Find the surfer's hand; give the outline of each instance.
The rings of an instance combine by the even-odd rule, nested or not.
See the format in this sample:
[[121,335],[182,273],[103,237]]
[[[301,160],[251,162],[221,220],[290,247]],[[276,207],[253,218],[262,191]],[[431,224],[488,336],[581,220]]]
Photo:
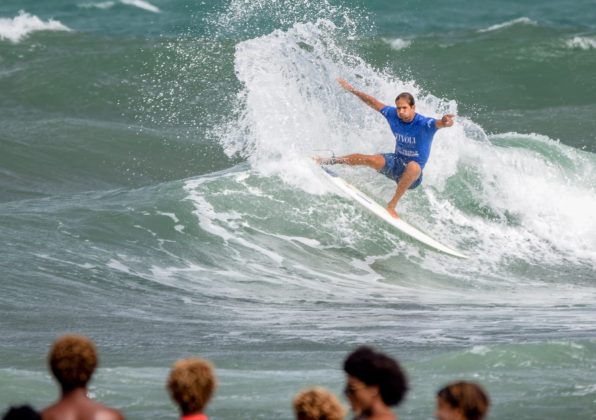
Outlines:
[[348,91],[353,93],[355,89],[354,89],[352,85],[344,79],[342,78],[336,78],[337,82],[339,83],[341,87]]
[[454,122],[453,120],[454,116],[453,114],[445,114],[441,119],[441,127],[449,127],[453,126]]
[[395,208],[390,205],[386,207],[389,214],[393,217],[397,219],[399,219],[399,216],[396,211]]

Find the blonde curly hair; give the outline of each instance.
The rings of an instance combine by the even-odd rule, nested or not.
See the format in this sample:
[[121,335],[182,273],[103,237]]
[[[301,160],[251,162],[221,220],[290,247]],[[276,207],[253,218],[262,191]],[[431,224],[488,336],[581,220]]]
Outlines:
[[298,420],[342,420],[346,414],[346,410],[338,400],[336,396],[324,388],[316,386],[302,391],[296,395],[293,402],[294,411]]
[[204,409],[211,397],[217,385],[213,367],[211,363],[206,360],[199,358],[180,359],[173,365],[167,381],[167,387],[171,397],[178,405],[184,415],[200,412]]

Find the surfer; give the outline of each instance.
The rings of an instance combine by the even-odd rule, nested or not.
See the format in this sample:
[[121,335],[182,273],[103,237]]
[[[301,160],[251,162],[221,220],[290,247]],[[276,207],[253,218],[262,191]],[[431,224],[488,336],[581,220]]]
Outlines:
[[351,165],[364,165],[372,168],[383,174],[397,183],[395,194],[387,205],[387,211],[395,218],[399,217],[395,209],[398,202],[406,190],[415,188],[422,183],[422,171],[429,157],[433,137],[438,129],[452,126],[454,115],[449,114],[445,115],[439,120],[416,113],[414,97],[409,93],[405,92],[398,95],[395,101],[395,107],[386,105],[374,97],[356,89],[344,79],[338,78],[338,82],[342,88],[358,97],[366,104],[380,113],[386,118],[395,137],[396,143],[395,152],[374,155],[352,154],[340,157],[323,158],[315,157],[315,161],[319,164],[324,165],[344,164]]

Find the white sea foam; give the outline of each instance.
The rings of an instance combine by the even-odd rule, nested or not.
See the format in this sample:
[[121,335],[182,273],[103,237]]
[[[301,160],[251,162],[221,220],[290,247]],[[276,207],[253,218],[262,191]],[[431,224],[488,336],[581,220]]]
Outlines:
[[[260,21],[263,16],[267,16],[268,21],[278,28],[287,26],[296,22],[311,22],[325,16],[333,16],[334,19],[341,20],[346,27],[354,27],[356,17],[350,9],[340,5],[332,4],[329,0],[307,1],[252,0],[230,0],[227,4],[225,11],[213,22],[219,31],[233,30],[235,32],[246,29],[250,31],[252,27],[261,25]],[[365,19],[364,11],[359,9],[358,18]],[[346,34],[349,39],[352,34]]]
[[160,13],[161,11],[159,8],[148,2],[143,0],[121,0],[121,3],[127,5],[132,6],[148,11],[155,13]]
[[495,31],[516,25],[536,25],[538,23],[526,17],[519,18],[508,21],[498,24],[493,25],[487,28],[481,29],[477,32],[488,32]]
[[[241,215],[235,211],[231,212],[217,212],[210,203],[197,193],[197,188],[199,184],[191,181],[184,186],[190,194],[190,198],[194,203],[197,208],[195,212],[199,220],[199,224],[205,231],[217,236],[227,242],[235,242],[246,248],[259,253],[267,257],[278,266],[283,262],[283,257],[276,252],[260,246],[233,233],[241,222]],[[232,232],[226,227],[231,226]]]
[[[425,170],[425,187],[410,195],[399,205],[412,222],[454,246],[468,249],[478,264],[459,263],[439,264],[440,259],[430,258],[427,267],[438,272],[478,273],[495,274],[505,260],[516,259],[537,263],[562,264],[566,261],[596,265],[596,223],[592,215],[596,213],[596,193],[593,182],[596,163],[593,156],[560,144],[543,136],[512,133],[489,137],[472,121],[458,116],[456,126],[437,134],[430,161]],[[436,118],[445,113],[457,113],[457,104],[426,94],[413,82],[396,79],[373,69],[359,58],[345,52],[333,42],[339,31],[334,24],[324,19],[314,23],[296,24],[287,31],[275,31],[268,35],[237,44],[235,60],[236,75],[245,86],[239,97],[241,117],[222,132],[221,144],[229,153],[240,152],[246,156],[253,169],[264,176],[278,176],[287,183],[310,193],[328,192],[308,158],[318,150],[332,150],[337,154],[390,152],[394,146],[390,131],[383,119],[367,108],[355,97],[342,90],[335,81],[337,76],[345,77],[357,87],[390,104],[397,91],[409,91],[417,97],[417,112]],[[481,209],[477,215],[450,196],[447,182],[453,177],[462,177],[462,171],[470,171],[477,179],[477,185],[471,187],[467,200]],[[358,172],[357,182],[363,182],[377,197],[389,197],[394,186],[372,172]],[[539,149],[547,149],[551,155],[545,156]],[[529,22],[524,18],[511,24]],[[507,147],[500,146],[500,139],[507,143]]]
[[47,21],[43,21],[38,17],[21,10],[17,16],[13,18],[0,18],[0,40],[7,40],[14,43],[18,43],[32,33],[39,31],[65,31],[70,32],[72,30],[56,20],[50,19]]
[[59,263],[72,265],[85,269],[91,269],[96,268],[96,266],[90,263],[77,263],[70,261],[62,259],[55,258],[47,254],[33,254],[36,256],[43,259],[48,260]]
[[[284,211],[290,211],[293,225],[307,224],[306,232],[317,232],[311,226],[312,214],[307,205],[302,212],[280,199],[293,191],[289,187],[286,192],[276,188],[279,195],[272,197],[250,184],[263,179],[250,170],[214,178],[204,177],[187,181],[184,187],[188,194],[188,200],[193,203],[201,230],[217,241],[223,241],[222,246],[226,255],[226,267],[229,271],[218,277],[217,286],[235,288],[227,296],[273,299],[318,299],[322,296],[356,300],[360,298],[363,292],[375,285],[375,290],[385,290],[387,298],[393,293],[408,294],[398,285],[378,284],[382,277],[371,268],[374,261],[346,258],[340,254],[335,257],[338,263],[333,263],[331,254],[323,260],[304,258],[320,252],[326,248],[335,249],[337,242],[349,246],[354,235],[353,223],[359,223],[358,217],[354,217],[355,208],[346,202],[347,214],[343,215],[342,206],[335,206],[336,213],[329,214],[329,225],[323,228],[337,235],[337,239],[331,239],[333,245],[328,245],[329,235],[324,233],[325,243],[306,234],[302,236],[288,235],[283,228],[271,228],[278,223],[259,222],[264,216],[233,204],[246,201],[249,209],[265,209],[270,202],[280,207],[280,218],[284,218]],[[283,284],[283,288],[275,287],[262,294],[258,286],[253,285],[248,289],[239,285],[240,281]],[[354,245],[362,242],[360,238]],[[326,224],[319,219],[318,223]]]
[[576,396],[590,396],[588,395],[596,396],[596,384],[592,384],[590,385],[575,385],[574,387],[574,391],[570,393],[571,395]]
[[131,274],[135,271],[120,261],[115,259],[109,259],[111,260],[106,263],[106,266],[114,270],[127,274]]
[[[339,54],[339,60],[352,61],[350,65],[337,61],[339,48],[334,46],[333,36],[338,34],[336,26],[328,20],[320,20],[315,23],[297,24],[288,32],[276,31],[267,36],[246,41],[237,45],[235,63],[237,74],[246,87],[239,99],[243,104],[242,122],[231,125],[222,137],[222,144],[229,154],[240,151],[247,155],[253,167],[264,175],[279,175],[287,182],[314,193],[328,191],[321,187],[321,182],[314,179],[313,163],[304,158],[321,149],[328,149],[340,154],[355,150],[366,152],[392,149],[391,139],[387,135],[387,128],[378,123],[377,116],[363,111],[357,99],[341,90],[334,78],[344,76],[357,84],[367,83],[367,90],[391,104],[391,97],[396,89],[418,92],[418,88],[412,83],[391,80],[375,73],[366,63],[352,56]],[[426,105],[422,103],[420,109],[426,111]]]
[[155,13],[160,13],[161,11],[158,7],[144,0],[121,0],[117,2],[115,1],[106,1],[98,2],[82,3],[78,5],[78,7],[88,9],[92,8],[105,10],[110,9],[119,4],[135,7],[143,10]]
[[407,48],[411,45],[412,41],[410,40],[405,40],[400,38],[390,39],[385,39],[384,37],[383,41],[390,45],[391,48],[395,50],[402,50]]
[[[437,197],[433,206],[437,220],[451,220],[462,227],[462,236],[466,230],[471,233],[470,242],[475,237],[480,242],[476,247],[476,252],[480,251],[485,261],[499,264],[505,259],[511,258],[542,263],[564,264],[569,261],[588,263],[596,267],[596,222],[592,215],[596,213],[596,187],[593,182],[596,162],[594,156],[560,144],[544,136],[507,133],[490,137],[494,144],[471,142],[464,140],[452,143],[448,152],[443,142],[435,142],[434,156],[450,152],[458,155],[459,166],[476,174],[479,184],[471,188],[470,192],[479,206],[485,208],[492,216],[466,216],[459,208],[439,206],[442,200]],[[433,159],[427,167],[428,182],[442,190],[440,179],[453,167],[440,159]],[[425,194],[437,194],[431,189],[426,189]],[[505,142],[507,147],[499,147],[500,142]]]
[[159,215],[165,216],[171,219],[176,223],[180,222],[179,221],[179,220],[175,213],[163,212],[157,211],[159,212],[155,212]]
[[577,36],[573,38],[566,41],[565,44],[568,48],[585,50],[596,49],[596,38],[586,37]]

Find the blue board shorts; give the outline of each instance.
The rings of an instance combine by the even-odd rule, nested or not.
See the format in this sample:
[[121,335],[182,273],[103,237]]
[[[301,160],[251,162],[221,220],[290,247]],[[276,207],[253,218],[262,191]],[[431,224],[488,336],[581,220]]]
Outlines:
[[[407,162],[399,156],[394,153],[387,153],[382,155],[385,160],[385,165],[379,172],[389,178],[397,182],[398,182],[406,167]],[[419,186],[422,182],[423,177],[421,173],[417,180],[413,182],[409,189],[413,189]]]

